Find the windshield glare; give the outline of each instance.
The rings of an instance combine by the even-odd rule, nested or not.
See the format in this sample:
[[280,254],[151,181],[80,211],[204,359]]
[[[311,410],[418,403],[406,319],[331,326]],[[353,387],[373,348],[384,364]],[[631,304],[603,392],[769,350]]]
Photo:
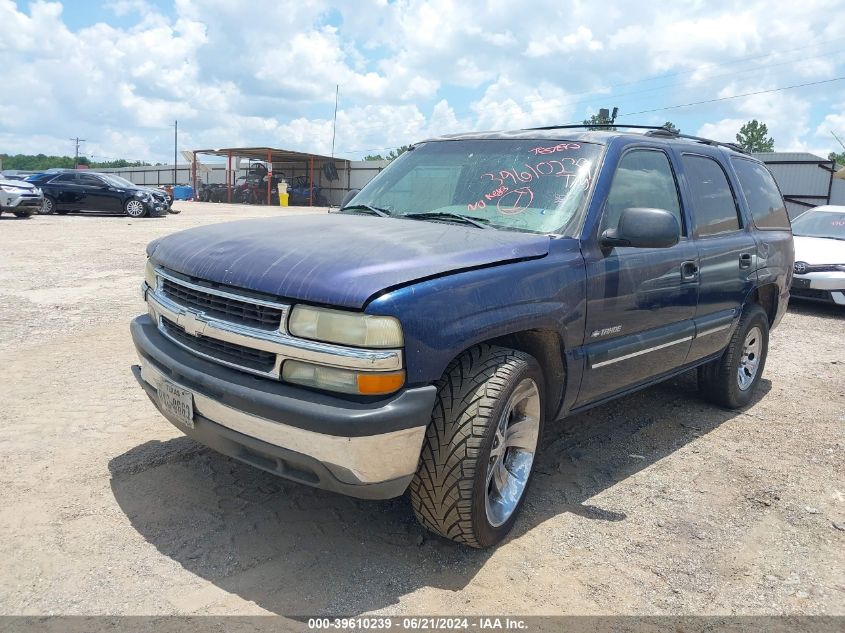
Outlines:
[[484,220],[495,228],[533,232],[572,235],[577,231],[582,209],[595,172],[602,146],[590,143],[542,139],[486,139],[482,140],[436,141],[418,145],[395,160],[346,205],[367,205],[389,211],[392,216],[427,213],[453,213]]
[[103,174],[102,176],[106,181],[115,186],[136,188],[138,186],[126,179],[112,174]]
[[811,237],[845,239],[845,212],[813,211],[808,211],[792,221],[793,234],[797,236],[804,236]]

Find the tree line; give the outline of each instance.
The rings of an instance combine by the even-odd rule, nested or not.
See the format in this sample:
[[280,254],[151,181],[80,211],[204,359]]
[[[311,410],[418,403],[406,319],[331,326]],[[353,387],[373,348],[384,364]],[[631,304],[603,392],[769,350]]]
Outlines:
[[[43,154],[32,155],[20,154],[10,155],[5,153],[0,155],[3,170],[38,171],[53,168],[67,168],[71,169],[75,167],[75,161],[73,157],[67,156],[50,156]],[[94,161],[81,155],[78,160],[78,164],[94,169],[148,166],[152,164],[141,161],[131,161],[124,159],[120,159],[108,161]]]

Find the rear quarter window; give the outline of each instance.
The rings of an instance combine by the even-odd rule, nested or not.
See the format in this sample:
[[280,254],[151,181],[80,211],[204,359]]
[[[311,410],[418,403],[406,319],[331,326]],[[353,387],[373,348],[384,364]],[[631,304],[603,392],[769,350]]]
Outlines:
[[738,158],[732,158],[732,164],[738,178],[742,192],[750,210],[754,224],[758,229],[769,230],[790,230],[790,223],[782,196],[771,174],[763,165],[749,160]]

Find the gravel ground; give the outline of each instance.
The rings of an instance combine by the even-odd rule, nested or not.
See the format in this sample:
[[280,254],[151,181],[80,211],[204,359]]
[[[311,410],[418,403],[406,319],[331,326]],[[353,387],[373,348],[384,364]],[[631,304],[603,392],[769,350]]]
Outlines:
[[385,502],[363,502],[289,483],[206,450],[184,437],[155,411],[128,371],[135,358],[128,332],[129,319],[144,310],[138,295],[146,243],[157,236],[210,222],[314,211],[182,203],[183,214],[162,219],[80,216],[37,216],[28,220],[0,217],[0,364],[4,377],[0,416],[0,614],[298,614],[378,612],[392,614],[845,614],[845,486],[843,451],[845,412],[845,311],[796,303],[772,335],[769,361],[757,401],[743,412],[724,412],[700,401],[690,374],[546,428],[536,481],[512,537],[495,551],[473,551],[431,536],[415,524],[407,497]]

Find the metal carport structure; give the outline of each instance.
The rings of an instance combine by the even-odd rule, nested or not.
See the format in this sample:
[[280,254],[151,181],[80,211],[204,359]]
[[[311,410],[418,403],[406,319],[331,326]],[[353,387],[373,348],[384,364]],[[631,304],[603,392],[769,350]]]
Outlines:
[[344,159],[337,159],[327,156],[284,149],[265,147],[236,147],[218,149],[201,149],[192,151],[193,159],[191,167],[191,172],[193,191],[197,192],[197,157],[201,155],[223,157],[227,158],[227,202],[232,203],[233,182],[237,170],[232,167],[232,158],[244,159],[266,162],[268,169],[266,200],[267,205],[271,204],[272,174],[285,169],[292,169],[294,173],[297,166],[301,165],[301,169],[308,175],[308,180],[311,185],[309,192],[309,207],[314,205],[313,195],[315,180],[315,169],[322,183],[323,165],[332,164],[337,171],[336,163],[349,163]]

